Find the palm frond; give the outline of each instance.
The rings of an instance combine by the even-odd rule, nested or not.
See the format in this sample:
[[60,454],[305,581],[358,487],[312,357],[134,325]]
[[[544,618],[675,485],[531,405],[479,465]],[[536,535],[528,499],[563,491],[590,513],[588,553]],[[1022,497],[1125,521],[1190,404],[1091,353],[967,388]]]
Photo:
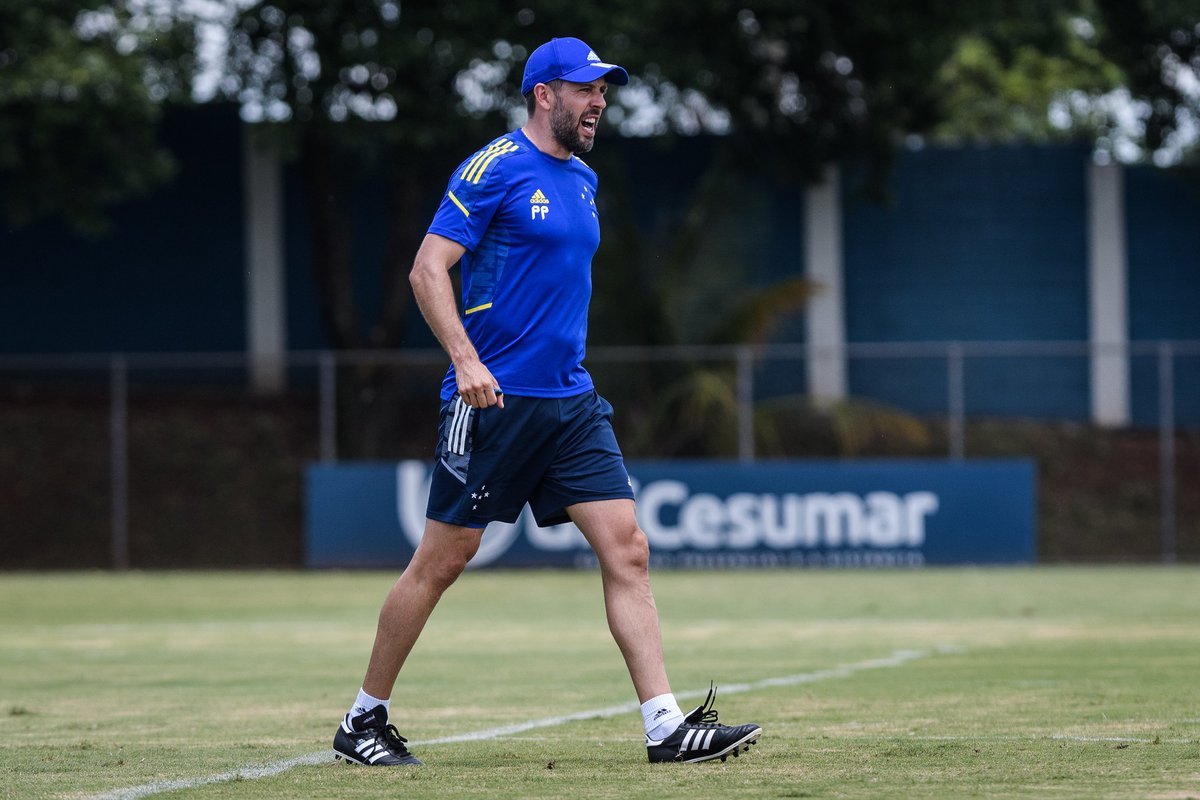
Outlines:
[[790,277],[751,291],[739,303],[720,319],[709,335],[707,344],[762,344],[768,342],[782,320],[802,310],[815,291],[815,285],[804,277]]

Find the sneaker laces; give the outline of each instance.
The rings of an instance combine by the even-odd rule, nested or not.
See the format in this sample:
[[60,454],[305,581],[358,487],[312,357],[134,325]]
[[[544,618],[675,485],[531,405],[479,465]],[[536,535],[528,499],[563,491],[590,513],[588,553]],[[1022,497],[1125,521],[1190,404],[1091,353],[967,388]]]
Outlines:
[[685,717],[684,724],[703,727],[720,727],[718,720],[718,713],[713,706],[716,694],[715,684],[710,681],[710,689],[704,703]]
[[394,725],[389,723],[381,731],[383,738],[390,748],[404,753],[408,753],[406,746],[408,740],[404,737],[400,735],[397,729]]

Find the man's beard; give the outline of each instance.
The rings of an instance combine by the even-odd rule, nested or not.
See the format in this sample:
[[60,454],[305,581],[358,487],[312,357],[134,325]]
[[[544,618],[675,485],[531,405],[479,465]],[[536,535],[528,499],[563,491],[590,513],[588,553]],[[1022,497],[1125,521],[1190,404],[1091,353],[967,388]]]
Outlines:
[[557,103],[551,113],[551,132],[557,143],[570,152],[576,154],[589,152],[593,146],[594,140],[584,140],[578,131],[579,120],[571,116],[562,103]]

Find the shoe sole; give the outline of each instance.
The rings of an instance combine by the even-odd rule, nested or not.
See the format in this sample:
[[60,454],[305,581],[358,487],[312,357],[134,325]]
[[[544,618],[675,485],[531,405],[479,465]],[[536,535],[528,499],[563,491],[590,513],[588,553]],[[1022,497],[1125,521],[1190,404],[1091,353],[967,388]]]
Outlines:
[[334,751],[335,761],[345,760],[349,764],[369,766],[365,761],[357,757],[342,753],[338,751]]
[[398,764],[387,764],[371,763],[356,756],[352,756],[338,751],[334,751],[335,761],[345,760],[346,764],[351,764],[356,766],[379,767],[390,766],[394,767],[411,766],[420,766],[424,763],[417,759],[411,761]]
[[748,752],[751,746],[757,743],[762,734],[762,728],[757,728],[721,751],[689,758],[681,759],[677,763],[696,763],[719,759],[724,762],[731,756],[737,759],[741,752]]
[[373,763],[364,759],[357,753],[347,753],[334,748],[333,753],[336,761],[345,760],[347,764],[358,766],[376,767],[381,766],[420,766],[424,763],[410,754],[411,761],[398,764],[387,764]]

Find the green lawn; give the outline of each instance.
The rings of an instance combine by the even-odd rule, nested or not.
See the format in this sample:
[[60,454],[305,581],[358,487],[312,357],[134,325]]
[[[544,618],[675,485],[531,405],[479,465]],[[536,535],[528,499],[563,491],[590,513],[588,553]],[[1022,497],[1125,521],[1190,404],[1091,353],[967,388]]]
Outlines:
[[[637,711],[553,724],[553,718],[633,703],[631,686],[604,623],[598,574],[583,572],[471,572],[445,597],[406,668],[393,701],[393,719],[426,767],[394,770],[356,768],[318,758],[359,685],[379,605],[393,577],[378,573],[292,573],[11,574],[0,576],[0,790],[1,797],[376,798],[711,798],[1200,797],[1200,568],[1116,567],[897,571],[662,572],[654,578],[673,684],[689,709],[714,679],[723,721],[761,723],[763,741],[740,759],[691,766],[647,765]],[[534,722],[513,733],[498,736],[494,729]]]

